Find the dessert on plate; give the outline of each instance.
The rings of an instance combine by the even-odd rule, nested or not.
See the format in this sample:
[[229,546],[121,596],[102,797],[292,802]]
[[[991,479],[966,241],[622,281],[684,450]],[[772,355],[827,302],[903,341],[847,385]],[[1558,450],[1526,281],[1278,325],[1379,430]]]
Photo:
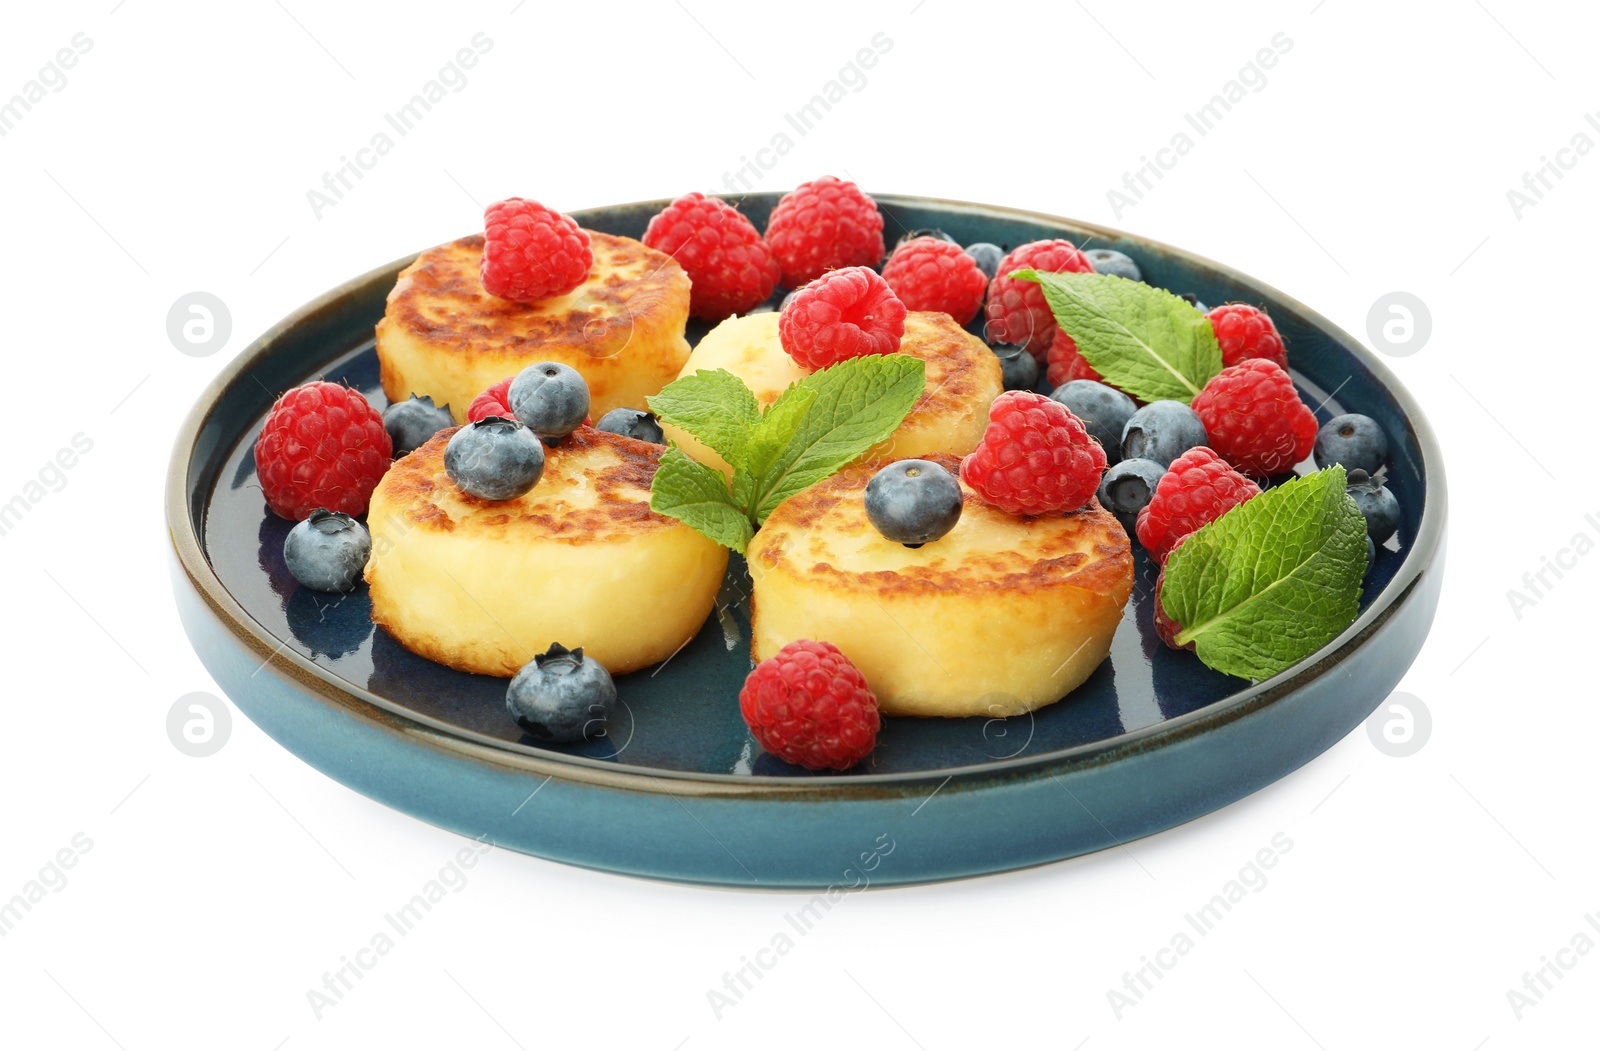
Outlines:
[[[1383,482],[1390,446],[1375,420],[1346,413],[1321,426],[1290,375],[1284,341],[1269,316],[1247,303],[1207,309],[1144,282],[1137,262],[1110,248],[1084,253],[1067,240],[961,245],[939,231],[908,232],[884,261],[884,213],[854,184],[826,177],[800,186],[774,208],[764,234],[728,202],[689,193],[655,215],[641,241],[589,230],[537,202],[511,198],[485,210],[485,232],[428,250],[401,273],[376,329],[385,411],[340,384],[314,381],[282,395],[264,421],[253,458],[269,510],[298,523],[285,540],[285,566],[306,588],[347,593],[367,584],[373,622],[414,653],[464,672],[508,678],[507,712],[537,744],[569,744],[603,732],[629,674],[668,659],[702,632],[728,574],[729,550],[745,554],[750,579],[751,669],[735,702],[756,744],[779,759],[812,769],[847,770],[871,755],[883,716],[1010,717],[1062,701],[1103,666],[1135,584],[1135,536],[1152,566],[1154,635],[1227,675],[1268,679],[1323,647],[1355,619],[1364,571],[1398,536],[1400,506]],[[691,351],[684,332],[689,313],[718,324]],[[795,286],[777,311],[756,312],[782,280]],[[963,330],[982,308],[994,347]]]
[[[960,521],[939,540],[913,548],[884,537],[867,518],[863,493],[878,467],[870,464],[849,467],[781,504],[759,530],[746,555],[754,588],[751,606],[754,660],[765,660],[796,639],[830,640],[862,671],[885,715],[1007,717],[1060,700],[1086,679],[1106,657],[1133,583],[1133,559],[1128,537],[1109,513],[1093,503],[1069,514],[1018,516],[988,504],[966,487]],[[959,459],[943,454],[927,458],[955,473]]]
[[525,495],[499,502],[465,494],[445,470],[445,449],[455,430],[444,431],[393,465],[373,493],[368,517],[373,550],[366,569],[374,620],[411,651],[462,671],[510,677],[557,640],[567,640],[617,675],[666,659],[698,631],[710,612],[726,569],[728,551],[687,526],[650,510],[650,487],[662,447],[582,426],[546,451],[541,478]]
[[633,239],[590,231],[593,266],[572,290],[529,303],[488,293],[480,277],[486,238],[473,235],[425,251],[400,274],[375,333],[384,394],[392,402],[402,402],[412,395],[431,397],[435,405],[448,405],[457,423],[466,422],[468,406],[482,390],[534,363],[555,359],[581,372],[591,389],[595,418],[617,407],[644,409],[645,398],[676,377],[691,352],[684,334],[690,303],[690,279],[673,259]]

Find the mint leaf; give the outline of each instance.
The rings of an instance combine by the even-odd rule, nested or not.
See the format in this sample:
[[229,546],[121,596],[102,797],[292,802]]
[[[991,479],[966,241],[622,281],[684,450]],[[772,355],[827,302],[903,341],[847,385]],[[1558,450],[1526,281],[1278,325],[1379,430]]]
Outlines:
[[1210,668],[1244,678],[1264,680],[1284,671],[1330,642],[1355,620],[1365,565],[1365,522],[1347,491],[1344,468],[1335,466],[1271,489],[1236,507],[1194,534],[1169,558],[1161,599],[1166,613],[1184,627],[1177,637],[1180,644],[1194,642],[1197,656]]
[[653,511],[678,519],[713,540],[743,554],[753,534],[753,527],[743,506],[735,502],[722,472],[695,461],[674,445],[661,458],[652,485],[651,507]]
[[1210,321],[1187,301],[1167,291],[1119,277],[1094,273],[1041,273],[1031,270],[1019,270],[1010,276],[1039,283],[1059,326],[1074,340],[1082,356],[1110,384],[1143,401],[1169,399],[1188,403],[1224,365]]
[[765,411],[760,421],[752,431],[746,465],[733,476],[733,494],[740,506],[750,510],[754,507],[757,484],[771,469],[777,458],[793,438],[807,412],[817,396],[815,391],[796,382],[784,391]]
[[660,419],[691,434],[737,469],[745,462],[751,430],[761,419],[761,412],[755,396],[741,380],[725,369],[698,371],[667,384],[661,392],[646,399],[650,408]]
[[921,359],[905,354],[851,358],[808,376],[797,385],[815,392],[815,401],[805,413],[795,434],[755,483],[753,509],[755,522],[761,523],[783,500],[827,477],[891,434],[921,397],[926,383],[926,365]]

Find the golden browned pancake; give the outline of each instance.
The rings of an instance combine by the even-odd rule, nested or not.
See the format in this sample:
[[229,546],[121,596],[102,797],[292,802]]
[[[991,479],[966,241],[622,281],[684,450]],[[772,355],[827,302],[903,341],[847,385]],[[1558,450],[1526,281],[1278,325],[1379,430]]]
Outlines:
[[649,510],[650,489],[662,447],[583,427],[548,450],[543,476],[530,492],[513,501],[489,502],[462,493],[444,472],[443,452],[454,429],[444,431],[392,466],[373,494],[368,519],[374,547],[367,568],[373,619],[411,651],[459,670],[509,677],[553,642],[579,647],[616,675],[667,659],[699,630],[711,609],[726,569],[727,550],[680,522]]
[[[963,484],[964,504],[961,520],[947,536],[915,549],[884,539],[865,517],[864,488],[881,463],[855,465],[785,501],[769,517],[748,549],[752,596],[753,656],[759,662],[797,638],[834,643],[860,668],[886,715],[999,716],[1019,714],[1056,701],[1083,682],[1105,658],[1133,584],[1133,561],[1128,538],[1113,516],[1094,502],[1077,512],[1028,518],[1011,515],[987,504]],[[956,473],[956,457],[926,456]]]
[[[999,359],[981,340],[962,329],[946,313],[910,312],[899,351],[926,361],[926,391],[892,436],[863,455],[862,460],[917,457],[934,451],[963,455],[973,450],[984,435],[990,403],[1004,390]],[[778,334],[778,313],[768,312],[726,319],[701,340],[682,369],[682,376],[705,370],[725,369],[744,381],[764,409],[790,385],[808,375],[783,349]],[[681,430],[664,425],[665,434],[693,458],[726,472],[730,470],[720,456]]]
[[485,293],[479,274],[484,238],[478,234],[427,250],[400,274],[375,333],[383,388],[391,403],[413,395],[430,395],[438,405],[448,403],[456,422],[464,422],[471,401],[486,388],[532,364],[548,360],[566,363],[581,373],[589,384],[593,420],[615,407],[645,408],[645,398],[675,378],[690,353],[684,333],[689,307],[690,279],[673,259],[632,239],[590,231],[594,262],[588,279],[573,292],[527,305]]

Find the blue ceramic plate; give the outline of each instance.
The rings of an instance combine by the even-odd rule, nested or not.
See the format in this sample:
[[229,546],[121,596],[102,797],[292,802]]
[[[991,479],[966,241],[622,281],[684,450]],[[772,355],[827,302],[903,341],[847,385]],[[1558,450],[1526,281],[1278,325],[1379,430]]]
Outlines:
[[[740,721],[736,696],[750,663],[744,567],[735,558],[717,613],[673,660],[618,679],[621,707],[608,737],[577,747],[540,747],[525,737],[503,708],[504,680],[459,673],[413,655],[371,624],[366,591],[334,598],[299,588],[280,553],[288,524],[265,510],[250,449],[275,393],[316,377],[347,383],[383,406],[372,333],[403,260],[373,271],[300,310],[260,338],[223,371],[181,427],[170,471],[167,500],[177,604],[198,655],[241,710],[286,747],[336,780],[426,821],[536,855],[618,872],[684,881],[778,887],[909,883],[995,872],[1074,856],[1159,831],[1234,801],[1309,761],[1356,726],[1396,684],[1423,644],[1436,608],[1444,548],[1445,490],[1439,450],[1416,404],[1370,353],[1318,315],[1269,287],[1185,252],[1086,224],[1003,208],[880,195],[890,241],[906,230],[937,226],[964,243],[985,240],[1007,247],[1050,236],[1119,249],[1135,258],[1149,281],[1213,304],[1242,299],[1267,309],[1286,337],[1298,385],[1322,417],[1359,410],[1384,424],[1394,449],[1388,480],[1404,512],[1398,542],[1379,552],[1356,623],[1322,651],[1269,682],[1251,684],[1219,674],[1159,643],[1151,623],[1154,566],[1138,551],[1136,588],[1106,663],[1067,700],[1011,719],[888,719],[872,758],[847,774],[817,776],[763,754]],[[585,227],[637,238],[664,200],[576,213]],[[760,227],[778,195],[748,197],[742,207]],[[691,343],[706,330],[692,322]]]

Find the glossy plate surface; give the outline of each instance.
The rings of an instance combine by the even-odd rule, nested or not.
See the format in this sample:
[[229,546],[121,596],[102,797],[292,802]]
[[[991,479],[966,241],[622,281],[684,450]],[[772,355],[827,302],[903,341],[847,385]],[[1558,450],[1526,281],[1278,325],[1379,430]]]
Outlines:
[[[785,886],[922,881],[1001,870],[1078,854],[1159,830],[1230,802],[1308,761],[1359,722],[1397,682],[1423,642],[1435,608],[1443,552],[1444,484],[1438,449],[1415,404],[1365,349],[1317,315],[1268,287],[1186,253],[1084,224],[990,207],[880,195],[889,242],[906,230],[937,226],[964,243],[986,240],[1008,247],[1047,236],[1121,249],[1136,258],[1149,282],[1214,303],[1243,299],[1268,309],[1284,334],[1301,392],[1322,420],[1343,411],[1365,412],[1386,426],[1394,449],[1387,479],[1403,510],[1399,539],[1380,551],[1355,625],[1321,653],[1277,679],[1254,685],[1210,671],[1192,656],[1162,647],[1150,622],[1154,568],[1135,544],[1138,581],[1106,663],[1069,698],[1033,714],[1004,719],[889,719],[873,757],[845,775],[815,775],[760,752],[739,719],[736,694],[749,667],[748,580],[735,557],[716,613],[693,641],[668,662],[618,679],[621,707],[606,739],[553,749],[532,744],[504,711],[505,680],[459,673],[411,654],[370,621],[366,590],[334,598],[297,587],[281,558],[288,523],[265,511],[250,448],[274,393],[314,377],[349,383],[383,406],[371,334],[402,260],[361,277],[291,316],[231,362],[185,423],[175,449],[167,493],[176,594],[191,639],[219,683],[246,714],[305,760],[372,797],[438,824],[542,856],[628,873],[706,882]],[[662,201],[575,213],[586,227],[637,237]],[[744,210],[761,227],[777,195],[744,201]],[[691,321],[692,344],[708,327]]]

